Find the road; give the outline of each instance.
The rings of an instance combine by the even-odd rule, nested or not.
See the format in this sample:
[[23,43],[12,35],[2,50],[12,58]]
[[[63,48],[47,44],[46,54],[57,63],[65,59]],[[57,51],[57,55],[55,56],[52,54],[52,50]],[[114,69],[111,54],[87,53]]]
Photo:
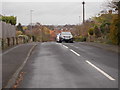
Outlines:
[[0,77],[2,75],[2,81],[1,79],[2,83],[2,87],[5,87],[10,79],[11,79],[13,75],[16,71],[21,65],[24,61],[25,60],[27,55],[29,51],[33,46],[34,45],[37,43],[28,43],[26,44],[21,44],[9,49],[5,51],[1,54],[0,55],[2,57],[1,61],[2,59],[2,64],[0,70],[3,72],[0,72],[1,73],[2,73],[1,75],[0,73]]
[[39,43],[34,50],[29,58],[29,59],[25,66],[21,72],[23,72],[25,73],[23,79],[18,88],[117,88],[118,86],[118,54],[114,52],[106,50],[92,46],[87,45],[80,43],[62,43],[50,42],[46,42],[44,43]]

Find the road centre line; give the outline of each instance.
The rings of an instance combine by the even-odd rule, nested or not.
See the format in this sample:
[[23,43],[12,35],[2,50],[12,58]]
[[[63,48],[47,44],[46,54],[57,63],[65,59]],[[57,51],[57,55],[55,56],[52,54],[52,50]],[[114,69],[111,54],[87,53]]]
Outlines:
[[87,63],[96,69],[105,76],[109,79],[113,81],[116,79],[113,78],[102,70],[90,62],[91,61],[86,60]]
[[78,49],[80,47],[73,46]]
[[69,45],[72,46],[77,49],[80,47],[73,46],[75,45]]
[[63,47],[68,48],[67,46],[63,45]]
[[71,51],[78,56],[80,56],[80,54],[79,54],[73,50],[71,48],[70,51]]

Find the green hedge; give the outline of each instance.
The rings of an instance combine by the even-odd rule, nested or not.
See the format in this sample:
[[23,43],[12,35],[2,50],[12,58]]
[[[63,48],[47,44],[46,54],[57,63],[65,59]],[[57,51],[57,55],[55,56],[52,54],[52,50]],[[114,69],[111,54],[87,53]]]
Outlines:
[[74,41],[78,42],[82,42],[86,41],[86,37],[80,36],[76,36],[75,38],[74,36]]

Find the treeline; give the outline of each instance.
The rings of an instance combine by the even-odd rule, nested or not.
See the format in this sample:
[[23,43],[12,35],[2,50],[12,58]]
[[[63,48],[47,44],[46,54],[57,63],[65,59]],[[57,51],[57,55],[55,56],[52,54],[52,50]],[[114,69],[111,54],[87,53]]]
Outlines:
[[85,21],[85,23],[80,25],[76,25],[75,28],[74,32],[73,32],[75,36],[75,38],[78,42],[79,40],[82,41],[87,41],[85,40],[89,41],[100,42],[112,44],[120,45],[120,1],[118,2],[110,2],[108,6],[111,7],[111,10],[107,11],[101,11],[98,15],[98,16],[90,18],[90,19]]
[[37,22],[34,26],[33,24],[31,28],[31,25],[25,26],[24,26],[19,23],[17,26],[16,31],[17,29],[16,34],[17,36],[21,36],[26,37],[26,36],[30,39],[32,39],[32,41],[41,41],[42,42],[51,40],[50,39],[50,30],[46,27]]
[[49,29],[45,26],[40,24],[41,23],[37,23],[34,25],[32,25],[32,29],[31,30],[31,25],[25,26],[20,23],[19,22],[17,26],[16,24],[17,22],[17,17],[13,16],[2,16],[1,14],[0,21],[6,22],[7,24],[16,25],[16,38],[17,37],[25,38],[26,41],[24,42],[31,41],[29,40],[34,41],[49,41],[50,37],[50,33]]

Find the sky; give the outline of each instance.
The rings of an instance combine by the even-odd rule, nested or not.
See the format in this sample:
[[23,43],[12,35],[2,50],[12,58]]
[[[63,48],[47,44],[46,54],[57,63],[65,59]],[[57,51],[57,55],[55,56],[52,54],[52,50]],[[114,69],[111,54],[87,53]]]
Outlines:
[[[32,23],[40,22],[41,24],[48,25],[56,25],[73,24],[78,24],[82,22],[82,0],[49,0],[49,3],[48,0],[29,0],[30,1],[26,0],[2,0],[2,13],[1,11],[2,15],[10,15],[17,16],[17,23],[20,23],[24,25],[29,25],[27,24],[31,23],[31,18],[30,10],[33,10],[32,15]],[[99,12],[105,8],[105,1],[103,0],[86,0],[85,7],[85,18],[86,20],[92,17],[97,15]]]

